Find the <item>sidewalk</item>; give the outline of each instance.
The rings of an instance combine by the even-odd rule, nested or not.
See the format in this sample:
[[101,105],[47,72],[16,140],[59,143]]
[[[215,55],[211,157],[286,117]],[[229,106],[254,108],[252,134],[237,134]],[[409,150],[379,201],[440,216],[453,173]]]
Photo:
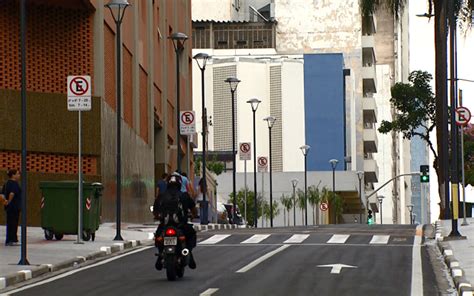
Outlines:
[[[49,241],[45,240],[43,230],[38,227],[28,227],[27,232],[27,259],[31,265],[25,266],[16,265],[18,264],[20,257],[21,246],[5,246],[4,241],[6,234],[6,229],[4,225],[0,226],[0,290],[33,277],[49,272],[67,268],[83,262],[105,256],[140,245],[148,245],[152,244],[153,233],[156,227],[140,225],[123,224],[121,233],[124,240],[123,242],[113,241],[116,232],[114,223],[106,223],[101,225],[96,233],[95,241],[84,242],[84,244],[75,244],[76,240],[76,235],[65,235],[61,241],[53,240]],[[21,230],[19,229],[18,234],[20,239]]]
[[449,240],[448,237],[451,231],[451,220],[442,220],[437,222],[437,232],[438,244],[448,266],[451,270],[452,275],[460,295],[473,295],[471,294],[460,292],[468,289],[474,284],[474,218],[467,218],[468,226],[461,226],[463,219],[458,219],[458,229],[461,235],[468,238],[464,240]]

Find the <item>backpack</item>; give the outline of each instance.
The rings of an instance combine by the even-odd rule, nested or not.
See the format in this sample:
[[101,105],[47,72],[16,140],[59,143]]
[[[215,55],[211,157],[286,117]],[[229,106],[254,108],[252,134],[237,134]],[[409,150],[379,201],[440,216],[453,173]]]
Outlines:
[[167,214],[173,215],[171,214],[177,214],[180,222],[183,216],[183,208],[180,198],[181,200],[181,192],[179,191],[172,191],[168,190],[160,196],[160,211],[163,215],[164,218]]

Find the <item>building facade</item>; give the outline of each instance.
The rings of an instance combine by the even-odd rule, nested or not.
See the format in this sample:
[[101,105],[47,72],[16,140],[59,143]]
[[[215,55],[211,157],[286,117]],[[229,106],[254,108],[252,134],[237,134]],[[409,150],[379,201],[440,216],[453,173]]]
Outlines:
[[[107,0],[74,0],[68,1],[30,0],[27,6],[27,52],[28,144],[28,191],[29,223],[39,224],[39,205],[41,197],[39,182],[46,180],[77,180],[77,113],[67,111],[66,81],[67,75],[90,75],[92,80],[93,111],[83,112],[83,147],[85,180],[99,181],[104,185],[102,215],[103,222],[115,220],[116,182],[116,26],[111,14],[105,6]],[[176,65],[175,51],[169,36],[176,31],[191,35],[191,0],[173,0],[143,1],[133,0],[125,12],[122,27],[122,130],[123,222],[139,222],[152,219],[148,207],[153,203],[155,176],[176,169]],[[0,141],[0,168],[1,172],[20,166],[20,106],[19,5],[17,1],[1,1],[0,6],[0,21],[2,25],[0,41],[3,46],[0,55],[0,106],[0,128],[7,133]],[[180,56],[181,110],[190,109],[192,104],[191,73],[191,46],[185,43],[185,49]],[[183,137],[179,142],[186,160],[186,143]]]
[[[408,18],[406,6],[397,18],[382,10],[368,17],[362,16],[358,0],[341,3],[333,1],[273,0],[214,1],[210,0],[193,1],[193,20],[194,52],[203,51],[218,57],[224,52],[228,58],[261,58],[266,54],[269,59],[272,55],[302,57],[303,69],[294,69],[293,76],[303,76],[303,92],[295,92],[304,97],[304,103],[283,97],[283,106],[299,112],[289,113],[294,117],[284,117],[283,123],[294,122],[292,132],[297,134],[304,129],[304,138],[297,143],[285,144],[285,133],[282,140],[282,152],[290,145],[300,146],[306,143],[313,147],[308,156],[308,169],[312,171],[332,171],[329,159],[338,159],[337,174],[341,171],[364,172],[362,198],[358,193],[358,181],[354,185],[353,191],[340,191],[347,205],[345,212],[348,221],[353,221],[351,217],[361,211],[360,203],[378,213],[380,206],[376,196],[383,196],[384,223],[405,223],[406,206],[411,200],[411,178],[397,179],[373,195],[378,186],[400,174],[410,172],[410,143],[396,134],[382,135],[377,130],[382,120],[390,120],[394,113],[389,102],[391,85],[399,81],[408,81]],[[242,87],[249,79],[256,96],[270,84],[259,79],[262,75],[256,68],[252,76],[240,77]],[[268,154],[268,147],[259,146],[267,141],[266,132],[259,127],[257,140],[258,156]],[[300,160],[293,163],[298,171],[303,171],[302,154],[292,146],[292,156]],[[247,122],[243,122],[244,128],[239,127],[238,140],[252,137]],[[207,98],[217,91],[207,88]],[[277,95],[273,94],[269,100],[274,102]],[[263,53],[261,47],[268,47],[267,52]],[[200,87],[195,83],[195,95]],[[237,171],[241,172],[242,168],[239,163]],[[212,6],[220,9],[208,9]],[[284,165],[283,172],[288,171]],[[230,129],[222,128],[229,133]],[[241,112],[237,107],[237,115]]]

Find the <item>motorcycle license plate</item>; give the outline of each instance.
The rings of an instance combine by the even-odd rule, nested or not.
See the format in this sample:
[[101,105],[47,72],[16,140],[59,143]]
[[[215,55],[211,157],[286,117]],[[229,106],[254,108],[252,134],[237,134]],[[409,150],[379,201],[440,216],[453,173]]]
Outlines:
[[165,237],[164,240],[164,245],[166,246],[173,245],[177,245],[177,237]]

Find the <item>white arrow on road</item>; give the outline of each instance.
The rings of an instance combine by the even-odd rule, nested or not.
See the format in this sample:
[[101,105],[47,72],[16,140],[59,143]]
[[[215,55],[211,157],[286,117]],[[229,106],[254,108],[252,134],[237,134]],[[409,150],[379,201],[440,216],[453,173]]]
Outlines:
[[332,268],[331,271],[332,274],[339,274],[341,272],[342,268],[357,268],[356,266],[352,266],[343,264],[330,264],[326,265],[319,265],[316,267],[330,267]]

